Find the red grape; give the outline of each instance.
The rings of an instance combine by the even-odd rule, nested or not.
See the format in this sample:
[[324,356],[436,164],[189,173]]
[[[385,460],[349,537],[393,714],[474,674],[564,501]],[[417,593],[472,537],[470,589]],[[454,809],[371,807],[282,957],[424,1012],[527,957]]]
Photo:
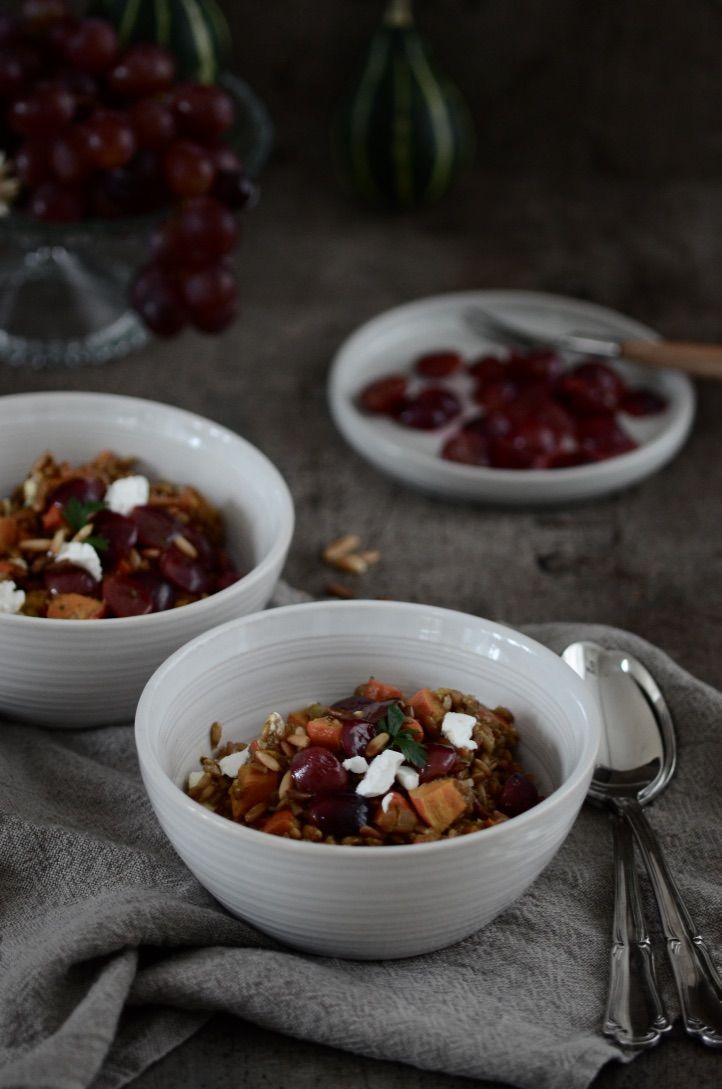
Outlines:
[[442,426],[458,415],[461,411],[461,404],[455,394],[441,387],[429,386],[404,405],[397,414],[397,419],[405,426],[422,430],[432,430]]
[[42,67],[39,56],[32,50],[18,46],[0,51],[0,98],[13,99],[23,92]]
[[479,358],[468,364],[467,368],[477,381],[481,387],[495,381],[503,380],[506,374],[506,364],[496,356],[488,355]]
[[5,46],[17,43],[21,35],[21,30],[20,21],[16,15],[5,13],[0,13],[0,47],[4,48]]
[[237,210],[254,207],[258,199],[258,186],[241,170],[233,170],[217,169],[210,194],[229,207]]
[[457,754],[456,749],[447,745],[436,743],[431,743],[426,746],[426,763],[419,773],[419,780],[421,784],[440,777],[451,775],[457,763]]
[[53,174],[50,161],[50,149],[46,140],[34,140],[23,143],[16,154],[15,162],[16,170],[19,178],[28,187],[35,188],[51,178]]
[[408,381],[406,377],[401,375],[390,375],[371,383],[362,390],[359,396],[359,404],[366,412],[385,414],[393,414],[404,403]]
[[45,586],[52,594],[79,594],[93,597],[97,595],[100,588],[98,583],[86,569],[67,562],[62,562],[46,568],[43,578]]
[[120,98],[129,99],[143,98],[160,93],[170,86],[174,76],[175,64],[172,55],[161,46],[151,43],[141,42],[130,46],[123,54],[108,74],[108,84],[111,91]]
[[132,128],[125,114],[115,111],[101,109],[96,111],[81,127],[86,150],[87,159],[98,169],[108,170],[125,165],[135,155],[136,143]]
[[449,376],[461,369],[463,361],[459,352],[448,350],[427,353],[417,358],[415,365],[415,369],[418,374],[428,378],[441,378]]
[[560,396],[576,414],[593,415],[606,412],[611,413],[618,409],[625,390],[623,381],[612,368],[602,363],[592,361],[579,364],[562,376],[558,383],[558,391]]
[[513,352],[507,365],[509,378],[523,382],[543,382],[549,385],[553,384],[563,372],[563,362],[554,350],[538,350],[537,351]]
[[211,593],[214,587],[214,580],[213,573],[197,559],[193,558],[172,544],[159,558],[159,568],[163,577],[182,590],[191,594]]
[[138,530],[138,539],[142,547],[163,549],[167,546],[171,539],[185,528],[175,517],[162,508],[149,505],[142,505],[134,508],[129,515],[136,525]]
[[146,615],[154,611],[154,599],[151,587],[137,575],[131,574],[114,574],[103,579],[102,597],[108,607],[116,617],[124,617],[142,615]]
[[219,333],[229,326],[237,317],[239,305],[237,294],[234,290],[234,295],[231,299],[203,310],[199,310],[192,314],[192,323],[197,330],[209,334]]
[[535,806],[541,800],[535,787],[527,777],[520,773],[512,773],[503,786],[497,807],[500,811],[510,817],[516,816]]
[[579,446],[583,455],[590,461],[599,461],[632,451],[637,448],[637,443],[620,426],[612,415],[608,414],[593,416],[585,416],[579,419],[577,427],[578,431]]
[[115,62],[118,50],[118,37],[111,24],[101,19],[82,19],[68,35],[65,45],[65,58],[72,67],[91,74],[102,74]]
[[319,746],[309,746],[293,755],[290,765],[291,778],[294,788],[306,794],[315,794],[342,790],[346,785],[349,775],[337,758],[329,749]]
[[207,150],[198,144],[188,141],[174,141],[165,153],[164,166],[166,182],[173,193],[182,197],[190,197],[201,196],[209,191],[214,180],[215,168]]
[[489,452],[487,439],[477,431],[464,429],[446,441],[442,448],[441,455],[444,459],[468,465],[484,466],[489,464]]
[[348,720],[343,723],[341,743],[346,756],[350,757],[364,754],[367,745],[376,735],[376,728],[374,724],[358,720]]
[[243,173],[244,169],[242,162],[234,150],[228,144],[222,143],[216,147],[210,148],[209,153],[217,172],[234,172]]
[[[227,254],[234,248],[238,240],[238,228],[234,215],[219,202],[210,197],[200,197],[187,201],[182,207],[175,221],[175,244],[178,249],[178,260],[188,267],[192,267],[210,263]],[[172,242],[173,228],[169,232],[168,242]]]
[[25,26],[34,33],[46,31],[53,25],[68,18],[71,13],[66,0],[23,0],[21,7],[21,13]]
[[107,489],[104,481],[96,477],[73,477],[56,487],[50,494],[48,498],[48,503],[53,506],[61,508],[73,499],[82,504],[102,501]]
[[234,105],[229,95],[219,87],[213,85],[196,83],[181,84],[174,92],[173,97],[175,113],[181,133],[188,138],[206,143],[211,143],[218,139],[232,124],[234,119]]
[[62,182],[74,184],[83,180],[92,172],[92,166],[86,156],[86,142],[77,127],[69,127],[56,138],[50,145],[50,160],[54,174]]
[[108,547],[102,552],[102,561],[104,569],[108,571],[116,567],[119,563],[136,544],[138,535],[137,527],[133,520],[110,510],[104,509],[93,515],[92,520],[95,533],[105,539]]
[[169,106],[159,99],[151,98],[144,98],[132,104],[129,111],[130,119],[139,147],[156,150],[163,148],[173,141],[176,135],[176,128],[173,113]]
[[134,307],[150,330],[160,336],[172,336],[179,332],[186,324],[186,316],[170,279],[158,266],[148,265],[143,268],[134,282],[131,292],[131,299]]
[[13,103],[8,113],[9,124],[17,132],[28,137],[45,136],[56,132],[71,120],[75,111],[75,100],[72,94],[63,86],[49,84],[33,92],[29,97],[20,99]]
[[620,408],[624,413],[637,417],[659,414],[667,409],[667,402],[664,397],[649,389],[640,388],[628,391],[623,397]]
[[64,222],[74,222],[82,219],[85,211],[86,203],[85,198],[82,192],[73,188],[51,181],[40,186],[32,195],[30,205],[31,214],[38,220]]
[[151,592],[154,612],[161,612],[173,607],[176,600],[176,591],[171,584],[152,571],[139,571],[134,573],[135,583]]
[[327,794],[315,800],[309,807],[308,814],[311,821],[323,834],[340,838],[357,834],[360,828],[369,823],[369,802],[354,792],[340,791]]
[[223,265],[216,265],[191,272],[180,279],[180,293],[182,301],[188,309],[191,322],[200,324],[202,329],[209,321],[213,325],[214,315],[225,312],[235,304],[237,295],[235,280],[232,272]]
[[100,95],[100,90],[98,82],[95,77],[89,74],[73,70],[61,70],[57,77],[57,83],[68,90],[74,97],[76,105],[75,116],[84,118],[88,116],[97,105]]

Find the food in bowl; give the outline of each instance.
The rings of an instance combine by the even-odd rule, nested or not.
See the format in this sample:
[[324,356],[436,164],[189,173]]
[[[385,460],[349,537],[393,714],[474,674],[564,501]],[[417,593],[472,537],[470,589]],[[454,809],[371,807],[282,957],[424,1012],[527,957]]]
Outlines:
[[489,709],[476,698],[451,688],[422,688],[407,698],[399,688],[371,678],[351,695],[329,705],[316,703],[283,716],[271,711],[255,740],[220,744],[222,728],[218,722],[211,727],[211,743],[216,748],[189,777],[186,788],[189,796],[218,814],[270,834],[296,840],[351,846],[383,846],[426,843],[460,836],[496,825],[533,807],[540,799],[536,787],[515,758],[517,732],[512,713],[503,707]]
[[625,428],[622,416],[641,417],[665,412],[668,402],[652,389],[628,387],[614,367],[592,360],[581,360],[567,368],[561,356],[552,350],[515,350],[505,355],[489,355],[469,360],[456,350],[441,348],[417,356],[406,370],[388,374],[363,387],[358,397],[359,407],[367,413],[385,415],[400,426],[425,431],[444,430],[439,456],[458,463],[504,469],[558,469],[602,461],[634,450],[638,444]]
[[0,500],[0,610],[36,617],[79,620],[140,616],[189,604],[232,585],[241,576],[224,548],[225,532],[219,511],[195,488],[166,481],[150,481],[135,470],[136,460],[106,450],[82,465],[73,466],[47,453],[39,458],[10,496]]

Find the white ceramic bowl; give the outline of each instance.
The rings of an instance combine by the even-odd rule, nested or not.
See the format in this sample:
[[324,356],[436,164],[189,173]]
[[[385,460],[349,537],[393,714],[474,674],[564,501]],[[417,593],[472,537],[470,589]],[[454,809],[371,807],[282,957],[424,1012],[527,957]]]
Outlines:
[[[136,740],[144,783],[161,824],[178,853],[199,880],[227,909],[284,942],[312,953],[353,958],[394,958],[424,953],[460,940],[491,920],[526,890],[559,848],[584,801],[601,733],[596,709],[581,680],[555,654],[518,632],[488,620],[443,609],[395,602],[355,601],[295,605],[236,620],[191,642],[162,665],[145,688],[136,714]],[[313,701],[339,699],[372,674],[411,692],[422,686],[452,686],[514,711],[521,734],[521,759],[537,776],[546,799],[527,813],[493,828],[454,839],[419,845],[370,848],[317,844],[280,838],[239,825],[200,806],[183,793],[183,785],[209,747],[209,726],[218,719],[228,740],[251,740],[271,709],[284,713]]]
[[6,495],[24,479],[31,464],[46,450],[73,463],[83,463],[107,447],[122,455],[138,455],[141,469],[149,476],[194,485],[222,511],[228,532],[229,550],[246,575],[229,588],[188,606],[148,616],[84,621],[68,621],[0,614],[0,714],[13,719],[70,727],[132,720],[138,697],[150,674],[168,655],[190,639],[213,626],[264,607],[270,597],[288,551],[294,524],[293,504],[287,487],[277,470],[261,452],[239,436],[206,419],[165,404],[121,396],[63,392],[0,397],[0,496]]

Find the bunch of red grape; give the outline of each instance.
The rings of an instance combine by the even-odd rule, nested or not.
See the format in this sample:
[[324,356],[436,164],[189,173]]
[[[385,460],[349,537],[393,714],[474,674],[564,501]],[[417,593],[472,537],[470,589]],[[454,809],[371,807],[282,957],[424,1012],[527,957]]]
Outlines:
[[31,216],[44,221],[71,222],[94,217],[109,219],[170,209],[170,216],[152,233],[150,262],[137,275],[131,291],[132,303],[148,327],[159,336],[172,336],[189,323],[206,332],[218,332],[232,321],[238,309],[237,287],[229,258],[239,239],[235,212],[254,203],[255,187],[232,148],[223,142],[234,121],[234,103],[228,94],[218,86],[175,81],[173,55],[158,45],[141,42],[121,51],[114,27],[103,19],[74,17],[66,0],[24,0],[19,16],[0,14],[0,147],[13,162],[22,187],[20,204]]

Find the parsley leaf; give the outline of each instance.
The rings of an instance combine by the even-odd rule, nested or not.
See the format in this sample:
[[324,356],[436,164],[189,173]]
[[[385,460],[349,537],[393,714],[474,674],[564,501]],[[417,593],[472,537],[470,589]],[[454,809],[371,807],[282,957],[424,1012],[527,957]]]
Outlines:
[[427,761],[426,749],[419,741],[415,732],[404,726],[405,716],[399,704],[394,702],[388,709],[386,716],[377,722],[377,734],[383,732],[388,733],[390,739],[389,747],[402,753],[407,761],[418,768],[424,767]]
[[[91,514],[105,508],[106,504],[102,501],[89,501],[85,503],[81,503],[76,497],[72,497],[64,506],[62,510],[62,514],[64,519],[70,528],[76,533],[80,531],[88,522]],[[104,546],[107,547],[107,541]]]
[[101,535],[91,535],[85,539],[85,543],[89,544],[98,552],[105,552],[109,547],[109,542],[107,538]]

